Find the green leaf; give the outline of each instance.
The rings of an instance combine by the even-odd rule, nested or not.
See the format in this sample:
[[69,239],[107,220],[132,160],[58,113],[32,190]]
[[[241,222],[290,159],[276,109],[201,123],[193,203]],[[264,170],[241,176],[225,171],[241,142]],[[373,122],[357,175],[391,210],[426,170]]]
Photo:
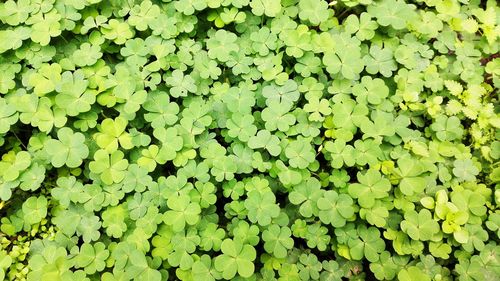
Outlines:
[[47,208],[48,202],[45,196],[41,195],[43,196],[37,197],[29,197],[22,205],[22,209],[24,216],[24,222],[30,225],[38,223],[42,221],[46,217],[47,213]]
[[197,89],[196,85],[194,83],[194,79],[189,75],[184,75],[182,71],[178,70],[174,70],[171,75],[164,78],[166,84],[171,87],[169,93],[172,97],[177,98],[182,96],[183,97],[188,95],[188,92],[195,93]]
[[382,26],[390,26],[397,30],[402,29],[406,27],[408,22],[412,20],[416,15],[414,11],[415,7],[414,5],[408,4],[403,1],[397,0],[385,0],[373,5],[369,6],[368,13],[372,15],[376,18],[378,23]]
[[228,135],[233,138],[238,138],[241,142],[246,142],[253,136],[257,133],[257,128],[254,124],[254,120],[255,120],[253,116],[249,114],[243,115],[239,113],[233,113],[230,120],[229,118],[226,125],[228,129]]
[[71,58],[75,65],[82,67],[85,66],[91,66],[95,64],[102,56],[101,50],[100,46],[96,45],[92,45],[88,43],[82,43],[79,49],[74,52],[73,53]]
[[60,83],[56,87],[56,91],[59,93],[56,97],[55,101],[57,106],[64,109],[69,116],[75,116],[83,112],[87,112],[91,109],[91,105],[95,102],[96,98],[94,92],[87,90],[88,82],[85,78],[83,71],[78,70],[73,73],[67,71],[62,74]]
[[268,253],[272,254],[277,258],[285,258],[287,255],[287,250],[292,249],[294,244],[294,240],[290,237],[291,235],[291,230],[287,227],[283,227],[281,228],[276,225],[272,225],[262,233],[262,238],[265,242],[264,244],[264,248]]
[[248,146],[253,149],[261,148],[265,148],[272,156],[276,156],[280,154],[281,150],[281,148],[279,145],[279,139],[277,136],[273,135],[267,130],[260,130],[257,134],[257,135],[251,137],[248,141]]
[[296,119],[292,114],[288,113],[290,109],[287,105],[274,102],[267,105],[269,106],[263,110],[261,116],[262,120],[265,121],[265,128],[271,132],[277,130],[284,132],[288,131],[291,125],[295,124]]
[[316,203],[322,196],[324,192],[321,188],[320,182],[315,178],[310,177],[306,180],[298,185],[294,186],[293,190],[288,195],[290,202],[295,205],[300,205],[299,211],[301,215],[307,218],[311,217],[313,215],[318,215],[319,211],[318,207]]
[[218,31],[210,35],[207,41],[208,54],[210,58],[218,60],[222,62],[226,62],[229,60],[231,52],[239,52],[239,47],[237,43],[236,45],[237,35],[229,31],[223,30],[218,30]]
[[223,254],[216,257],[214,264],[216,269],[222,273],[223,278],[228,280],[233,278],[238,273],[241,277],[246,278],[250,277],[253,273],[255,268],[252,261],[256,258],[256,253],[255,249],[251,246],[243,243],[237,240],[226,239],[222,242],[221,249]]
[[329,15],[328,9],[328,5],[326,1],[318,0],[299,0],[299,16],[301,20],[305,20],[309,21],[312,25],[318,25],[322,22],[326,21],[328,19]]
[[125,149],[131,149],[133,146],[131,137],[129,133],[125,131],[128,123],[128,121],[122,117],[118,117],[113,120],[109,118],[103,120],[99,128],[99,132],[94,135],[97,145],[101,148],[105,150],[109,153],[113,153],[117,150],[119,146]]
[[163,219],[166,224],[172,226],[174,231],[178,232],[184,229],[186,224],[190,225],[194,225],[198,222],[200,218],[200,214],[201,210],[199,205],[194,202],[190,202],[190,198],[185,195],[180,195],[182,196],[170,197],[167,201],[167,205],[171,209],[164,213]]
[[[357,45],[350,43],[350,45],[340,46],[333,51],[329,51],[324,54],[323,58],[323,62],[326,67],[327,72],[333,75],[339,73],[346,79],[357,79],[359,75],[364,68],[364,65],[359,48]],[[352,38],[343,38],[340,40],[352,40]]]
[[278,217],[280,210],[279,205],[275,204],[276,199],[275,195],[269,191],[260,192],[256,190],[254,190],[250,192],[249,191],[247,199],[244,202],[245,207],[248,211],[248,217],[251,222],[256,223],[262,226],[270,225],[272,218]]
[[85,143],[85,136],[81,133],[78,132],[74,133],[70,128],[64,127],[57,131],[58,140],[51,139],[47,140],[46,144],[45,149],[51,160],[52,165],[55,167],[61,167],[66,164],[68,167],[73,168],[77,167],[81,165],[83,160],[88,157],[89,151]]
[[122,205],[118,205],[113,207],[108,207],[102,214],[102,218],[103,222],[102,225],[106,230],[106,234],[111,237],[120,238],[127,229],[127,224],[124,222],[127,217],[126,209]]
[[281,11],[282,7],[279,0],[272,0],[268,1],[260,0],[251,0],[249,5],[252,9],[252,13],[257,16],[261,16],[264,14],[269,17],[276,17]]
[[7,103],[5,99],[1,98],[0,99],[0,134],[4,134],[8,132],[9,131],[11,126],[15,124],[18,120],[19,115],[16,111],[16,108],[12,105]]
[[363,57],[363,59],[366,66],[366,71],[371,74],[375,74],[379,73],[385,77],[391,77],[393,70],[394,72],[397,68],[396,62],[393,58],[393,51],[387,48],[383,48],[383,49],[376,45],[372,45],[369,54]]
[[372,207],[375,203],[375,199],[380,199],[384,198],[388,196],[388,192],[391,188],[391,185],[388,179],[384,178],[378,171],[373,169],[369,169],[364,173],[358,172],[357,176],[359,183],[354,183],[349,185],[348,190],[349,194],[354,198],[358,199],[359,204],[363,207],[368,208]]
[[337,192],[331,190],[324,192],[323,197],[317,200],[317,204],[319,211],[319,217],[322,222],[326,224],[330,224],[334,227],[341,227],[345,225],[346,219],[350,219],[354,215],[353,200],[348,195],[344,194],[339,195]]
[[103,24],[100,30],[106,39],[111,40],[115,43],[119,45],[124,44],[128,39],[133,37],[134,33],[127,22],[122,21],[115,19],[110,19],[107,24]]
[[30,86],[34,87],[34,93],[39,96],[43,96],[55,90],[57,85],[62,79],[61,73],[62,69],[60,65],[56,63],[51,64],[46,64],[41,67],[39,72],[34,73],[30,76],[29,81]]
[[419,280],[426,281],[430,281],[431,279],[419,268],[415,266],[412,266],[407,269],[402,269],[398,274],[398,279],[404,281],[415,281]]
[[100,178],[104,183],[109,185],[114,183],[118,183],[122,181],[125,177],[126,173],[125,171],[128,167],[128,163],[127,159],[123,159],[124,155],[122,151],[116,151],[111,154],[102,149],[97,151],[94,155],[94,161],[89,163],[89,167],[92,172],[100,175]]
[[471,159],[464,159],[462,160],[458,159],[453,162],[453,174],[461,181],[473,181],[477,178],[474,176],[478,175],[480,170],[476,167]]
[[401,229],[410,236],[413,240],[419,240],[423,241],[430,240],[440,231],[438,223],[431,217],[431,213],[426,209],[422,209],[420,212],[410,211],[406,212],[404,216],[406,218],[401,223]]
[[105,244],[101,243],[102,242],[98,242],[93,245],[85,243],[81,246],[75,258],[75,263],[77,268],[83,268],[87,274],[92,274],[102,271],[105,267],[105,262],[109,255],[109,251],[105,249]]
[[16,180],[23,171],[29,167],[32,161],[31,155],[25,151],[20,151],[17,153],[14,152],[14,150],[2,155],[2,160],[0,163],[0,175],[2,175],[3,180],[7,182]]
[[283,104],[283,106],[288,106],[288,108],[291,108],[295,101],[299,100],[300,94],[298,90],[298,86],[296,82],[292,80],[288,80],[281,86],[271,85],[265,86],[262,90],[262,94],[266,99],[266,103],[268,106],[273,103],[276,104],[276,103]]
[[315,154],[313,149],[307,139],[300,138],[296,140],[289,143],[285,150],[285,154],[289,161],[290,166],[295,168],[304,169],[310,164],[314,162],[315,158]]
[[348,243],[349,248],[351,257],[357,260],[363,259],[363,255],[369,262],[375,262],[379,260],[379,254],[383,251],[385,247],[385,243],[380,237],[380,233],[378,229],[374,227],[367,228],[364,226],[360,226],[358,229],[359,238],[349,240]]
[[373,38],[375,34],[375,30],[378,28],[378,24],[375,21],[371,20],[372,18],[371,14],[364,12],[359,15],[359,19],[356,15],[352,14],[347,17],[344,22],[345,28],[347,32],[351,34],[355,34],[358,39],[362,41],[365,40],[369,40]]
[[406,195],[410,196],[414,194],[418,194],[424,191],[427,184],[427,180],[420,175],[425,171],[424,165],[419,161],[415,159],[407,157],[404,157],[397,160],[398,166],[397,172],[402,178],[400,182],[399,187],[402,193]]
[[436,136],[439,140],[444,141],[452,141],[456,139],[460,139],[463,135],[463,131],[462,126],[459,119],[455,116],[448,117],[441,115],[436,118],[436,121],[429,127],[436,132]]

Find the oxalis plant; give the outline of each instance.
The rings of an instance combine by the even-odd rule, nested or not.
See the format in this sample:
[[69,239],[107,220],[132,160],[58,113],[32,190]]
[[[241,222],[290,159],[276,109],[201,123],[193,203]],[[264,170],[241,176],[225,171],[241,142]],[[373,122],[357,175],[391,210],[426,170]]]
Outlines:
[[491,281],[500,279],[500,163],[500,113],[498,90],[500,83],[500,9],[495,0],[124,0],[9,0],[0,2],[0,280],[67,281],[113,281],[314,280]]

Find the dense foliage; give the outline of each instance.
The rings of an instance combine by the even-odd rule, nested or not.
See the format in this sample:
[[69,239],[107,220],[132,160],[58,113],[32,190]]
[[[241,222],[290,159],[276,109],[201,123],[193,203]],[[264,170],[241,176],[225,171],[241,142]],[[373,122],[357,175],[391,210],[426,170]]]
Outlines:
[[500,117],[498,108],[500,11],[495,1],[459,0],[156,0],[9,0],[0,2],[0,217],[0,280],[138,280],[376,280],[494,280],[500,276],[500,190]]

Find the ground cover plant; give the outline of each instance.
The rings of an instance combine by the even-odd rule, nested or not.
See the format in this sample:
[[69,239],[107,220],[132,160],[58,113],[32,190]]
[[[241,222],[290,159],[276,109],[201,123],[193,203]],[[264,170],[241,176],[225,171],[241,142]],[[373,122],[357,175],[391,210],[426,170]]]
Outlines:
[[487,281],[500,279],[500,193],[497,189],[500,181],[500,118],[498,105],[500,16],[496,1],[458,0],[110,0],[9,0],[0,2],[0,280],[73,280],[136,281],[185,280],[320,280]]

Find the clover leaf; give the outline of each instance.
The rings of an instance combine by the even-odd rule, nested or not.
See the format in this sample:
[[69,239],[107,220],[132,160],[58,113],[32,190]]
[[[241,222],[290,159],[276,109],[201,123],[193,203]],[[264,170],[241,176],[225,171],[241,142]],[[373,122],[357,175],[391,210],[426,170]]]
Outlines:
[[102,214],[102,225],[106,230],[106,234],[112,237],[118,238],[122,236],[127,229],[127,224],[123,221],[128,217],[126,209],[122,205],[118,205],[113,207],[108,207]]
[[452,141],[456,139],[461,139],[463,132],[462,126],[459,119],[455,116],[448,117],[440,115],[436,119],[436,121],[429,127],[436,132],[436,136],[439,140],[444,141]]
[[346,79],[353,79],[357,78],[359,74],[364,68],[364,64],[359,51],[357,48],[339,48],[334,51],[330,51],[325,53],[323,59],[323,63],[325,64],[327,72],[331,74],[335,74],[339,73]]
[[227,280],[230,280],[238,274],[242,277],[246,278],[250,277],[253,273],[255,268],[253,262],[256,257],[256,253],[255,248],[248,244],[244,244],[238,240],[225,239],[222,243],[221,246],[222,255],[216,256],[214,263],[215,268],[222,273],[222,277]]
[[421,269],[415,266],[412,266],[407,269],[405,269],[401,270],[398,274],[398,279],[403,280],[424,280],[426,281],[431,280]]
[[117,150],[119,145],[125,149],[130,149],[133,147],[132,140],[130,134],[125,131],[128,121],[122,117],[118,117],[113,120],[109,118],[103,120],[99,128],[99,132],[94,135],[97,145],[101,148],[105,150],[109,153],[111,153]]
[[280,154],[281,152],[281,148],[279,145],[279,139],[277,136],[273,135],[267,130],[260,130],[257,134],[257,135],[250,137],[248,141],[248,146],[253,149],[261,148],[265,148],[271,155],[276,156]]
[[110,19],[107,24],[103,24],[100,30],[106,39],[111,40],[115,43],[120,45],[125,43],[129,39],[133,37],[134,31],[130,27],[130,25],[126,22],[115,19]]
[[358,172],[357,176],[359,183],[354,183],[349,185],[348,190],[349,194],[354,198],[358,199],[359,204],[363,207],[368,208],[372,207],[375,203],[375,199],[380,199],[388,196],[388,192],[390,191],[391,187],[389,180],[382,176],[378,171],[373,169],[369,169],[364,173]]
[[31,37],[32,41],[38,43],[42,46],[48,45],[52,38],[60,35],[62,31],[61,25],[58,20],[61,20],[61,15],[54,9],[49,12],[42,15],[44,16],[36,17],[33,21]]
[[299,0],[299,10],[300,8],[299,16],[301,20],[307,20],[314,25],[318,25],[322,22],[327,20],[329,16],[328,10],[328,6],[327,2],[319,0]]
[[346,18],[344,22],[346,31],[352,34],[356,33],[355,34],[358,39],[362,41],[369,40],[373,38],[375,34],[375,30],[378,28],[378,24],[372,20],[372,17],[370,13],[363,12],[358,16],[354,15],[350,15]]
[[[38,278],[38,276],[44,276],[61,279],[67,277],[69,272],[70,264],[66,261],[67,255],[67,250],[63,247],[59,247],[55,245],[47,245],[46,247],[42,247],[38,252],[33,254],[33,258],[29,261],[29,266],[31,270],[28,274],[29,278]],[[59,268],[54,266],[57,264]]]
[[252,91],[248,91],[232,87],[222,96],[222,100],[226,105],[228,110],[235,114],[235,113],[246,114],[244,115],[251,113],[251,109],[255,104],[255,95]]
[[399,167],[397,171],[402,178],[399,186],[402,193],[409,196],[414,194],[418,194],[424,191],[427,184],[425,178],[420,175],[425,171],[423,164],[419,161],[415,159],[406,157],[400,158],[397,162]]
[[437,222],[431,217],[431,213],[425,209],[419,211],[421,212],[412,211],[406,212],[404,216],[406,218],[401,223],[401,229],[410,236],[413,240],[420,240],[424,241],[432,239],[435,234],[439,233],[439,226]]
[[110,154],[106,151],[102,149],[99,150],[94,153],[94,161],[90,162],[89,167],[92,172],[100,175],[100,179],[106,184],[120,183],[124,179],[126,174],[125,170],[127,169],[128,165],[128,159],[123,159],[124,153],[120,151],[115,151]]
[[321,188],[320,182],[314,178],[308,178],[305,182],[301,182],[299,185],[295,186],[293,190],[289,194],[289,199],[292,204],[296,205],[300,205],[299,211],[301,215],[307,218],[313,215],[317,215],[319,211],[318,207],[316,203],[322,196],[324,192]]
[[51,64],[46,64],[41,67],[38,72],[32,74],[29,79],[29,84],[34,87],[34,93],[40,96],[43,96],[55,90],[56,86],[61,80],[61,73],[62,69],[60,65],[56,63]]
[[9,0],[4,2],[0,7],[0,16],[4,22],[11,26],[15,26],[25,21],[33,10],[32,4],[30,5],[29,1],[19,1],[17,2]]
[[179,107],[176,103],[169,102],[169,97],[167,93],[158,91],[153,91],[155,92],[148,93],[147,98],[143,106],[143,108],[149,112],[144,115],[145,121],[151,122],[151,126],[154,128],[158,128],[167,125],[172,125],[176,123],[178,119]]
[[391,49],[385,48],[381,48],[376,45],[370,48],[369,56],[368,54],[363,59],[365,63],[366,67],[366,71],[371,74],[375,74],[379,73],[385,77],[389,77],[393,74],[391,73],[397,69],[396,61],[393,58],[393,53]]
[[363,76],[361,79],[361,84],[358,84],[353,87],[353,94],[357,97],[357,101],[361,103],[365,103],[365,99],[368,103],[376,105],[381,104],[384,99],[389,95],[389,88],[385,84],[383,80],[378,78],[373,79],[368,76]]
[[183,96],[187,96],[188,92],[194,93],[198,89],[194,83],[194,79],[189,75],[184,75],[182,71],[178,70],[174,70],[170,76],[165,77],[165,83],[171,87],[169,92],[171,96],[175,98]]
[[235,163],[234,159],[231,158],[233,157],[220,157],[214,164],[210,171],[213,176],[214,176],[216,181],[220,182],[224,180],[230,180],[234,178],[234,173],[238,172],[237,171],[237,167],[233,164]]
[[208,50],[208,54],[210,58],[218,60],[222,62],[227,62],[230,58],[230,52],[239,52],[239,47],[236,43],[237,37],[234,33],[224,30],[218,30],[217,32],[208,38],[207,42],[206,42]]
[[68,167],[73,168],[80,166],[83,160],[88,157],[89,151],[85,143],[85,136],[81,133],[78,132],[74,133],[70,128],[64,127],[57,131],[58,140],[51,139],[47,140],[45,149],[51,160],[52,165],[55,167],[61,167],[66,164]]
[[[277,36],[271,32],[271,30],[265,26],[257,31],[251,33],[250,38],[252,42],[252,46],[253,50],[259,53],[259,55],[264,56],[268,54],[270,50],[275,50],[277,43],[276,45]],[[276,2],[280,5],[280,1],[252,1],[250,5],[253,3],[262,3],[265,5],[268,3],[276,3]],[[263,9],[262,12],[270,13],[274,13],[277,9]],[[252,12],[255,14],[254,10],[259,10],[259,8],[255,8]],[[281,10],[281,5],[278,9]]]
[[254,223],[257,222],[259,225],[264,226],[271,224],[271,219],[278,217],[280,208],[275,202],[276,198],[274,194],[269,191],[261,192],[254,190],[248,193],[248,197],[243,204],[248,211],[248,217],[250,221]]
[[237,138],[241,141],[246,142],[253,136],[257,133],[257,128],[254,124],[254,120],[255,120],[253,116],[248,114],[246,115],[242,115],[239,113],[234,113],[228,121],[226,125],[228,129],[228,135],[233,138]]
[[316,255],[303,253],[299,257],[299,261],[300,263],[298,264],[299,274],[301,280],[316,280],[320,277],[319,273],[322,269],[322,265],[319,261]]
[[357,231],[359,235],[359,238],[349,239],[348,243],[349,251],[351,257],[356,260],[360,260],[364,257],[371,262],[375,262],[379,260],[379,253],[381,253],[385,247],[385,243],[380,237],[380,233],[378,229],[374,227],[370,227],[368,228],[363,225],[363,226],[358,227]]
[[269,107],[265,108],[262,112],[261,117],[264,122],[265,120],[265,128],[270,131],[274,131],[277,130],[285,132],[290,128],[290,126],[294,124],[296,120],[292,114],[288,113],[290,109],[287,105],[279,103],[274,102],[269,104]]
[[195,202],[191,202],[189,196],[185,195],[178,196],[171,196],[167,201],[167,205],[171,210],[166,211],[163,217],[164,222],[168,225],[172,225],[174,231],[178,232],[185,228],[185,224],[192,225],[197,223],[200,218],[199,215],[201,211],[199,204]]
[[24,221],[29,225],[35,224],[39,222],[46,217],[47,213],[47,208],[48,202],[45,196],[41,195],[43,196],[37,197],[31,197],[26,200],[22,205],[22,211],[24,215]]
[[73,73],[67,71],[62,74],[60,83],[56,87],[56,91],[60,93],[56,97],[55,102],[60,108],[64,108],[69,116],[75,116],[81,113],[89,111],[92,105],[95,101],[95,94],[89,91],[86,91],[88,85],[88,81],[84,77],[84,73],[80,70],[78,70]]
[[88,43],[82,43],[79,49],[72,53],[72,60],[74,61],[75,65],[82,67],[83,66],[91,66],[95,64],[102,56],[101,50],[100,46],[96,45],[92,45]]
[[292,80],[288,80],[281,86],[271,85],[265,86],[262,90],[262,94],[266,99],[266,104],[270,104],[274,102],[277,102],[281,104],[287,105],[290,109],[293,103],[299,99],[300,95],[298,90],[298,86],[296,82]]
[[220,279],[220,273],[218,273],[215,269],[211,258],[207,255],[202,255],[204,256],[201,256],[200,260],[193,263],[192,270],[193,278],[198,279],[213,280],[217,280],[214,278]]
[[269,17],[273,17],[277,16],[280,12],[282,8],[280,1],[276,0],[265,1],[261,0],[251,0],[249,4],[252,9],[252,13],[257,16],[260,16],[264,14]]
[[98,242],[93,245],[85,243],[81,246],[75,258],[75,263],[77,268],[83,268],[87,274],[91,274],[102,271],[105,267],[105,262],[109,255],[109,251],[105,249],[105,244]]
[[311,113],[309,116],[309,120],[312,121],[323,121],[325,116],[329,115],[331,112],[330,103],[325,99],[317,100],[319,99],[310,99],[308,104],[305,105],[304,108],[305,111]]
[[336,191],[329,190],[323,193],[323,197],[319,198],[317,202],[317,206],[319,210],[318,214],[321,221],[326,224],[330,224],[335,227],[341,227],[345,225],[346,219],[350,219],[354,215],[353,200],[348,195],[344,194],[339,195]]
[[304,54],[304,52],[311,50],[311,46],[310,42],[311,38],[308,27],[305,25],[299,25],[296,29],[292,30],[286,30],[281,33],[280,36],[286,46],[286,54],[293,57],[297,58],[301,58]]
[[291,142],[285,149],[285,155],[288,157],[290,166],[295,168],[304,169],[315,160],[315,155],[314,151],[306,139],[301,138]]
[[375,5],[370,6],[368,9],[368,13],[372,15],[376,18],[378,23],[383,26],[391,26],[395,29],[402,29],[406,27],[406,23],[411,20],[415,16],[415,12],[413,11],[415,7],[414,5],[408,4],[403,1],[397,0],[386,0],[379,2]]
[[262,239],[265,241],[264,248],[267,252],[272,254],[278,258],[283,258],[287,256],[287,250],[292,248],[294,244],[294,240],[290,237],[291,235],[291,230],[287,227],[280,228],[276,225],[272,225],[262,233]]
[[15,107],[9,104],[7,104],[6,100],[2,98],[1,100],[0,98],[0,134],[4,134],[8,132],[11,126],[17,122],[19,114],[16,111]]
[[464,159],[462,160],[456,159],[453,164],[454,166],[453,170],[453,174],[458,177],[459,180],[464,181],[472,181],[474,180],[476,175],[478,175],[480,170],[474,165],[473,161],[469,159]]

